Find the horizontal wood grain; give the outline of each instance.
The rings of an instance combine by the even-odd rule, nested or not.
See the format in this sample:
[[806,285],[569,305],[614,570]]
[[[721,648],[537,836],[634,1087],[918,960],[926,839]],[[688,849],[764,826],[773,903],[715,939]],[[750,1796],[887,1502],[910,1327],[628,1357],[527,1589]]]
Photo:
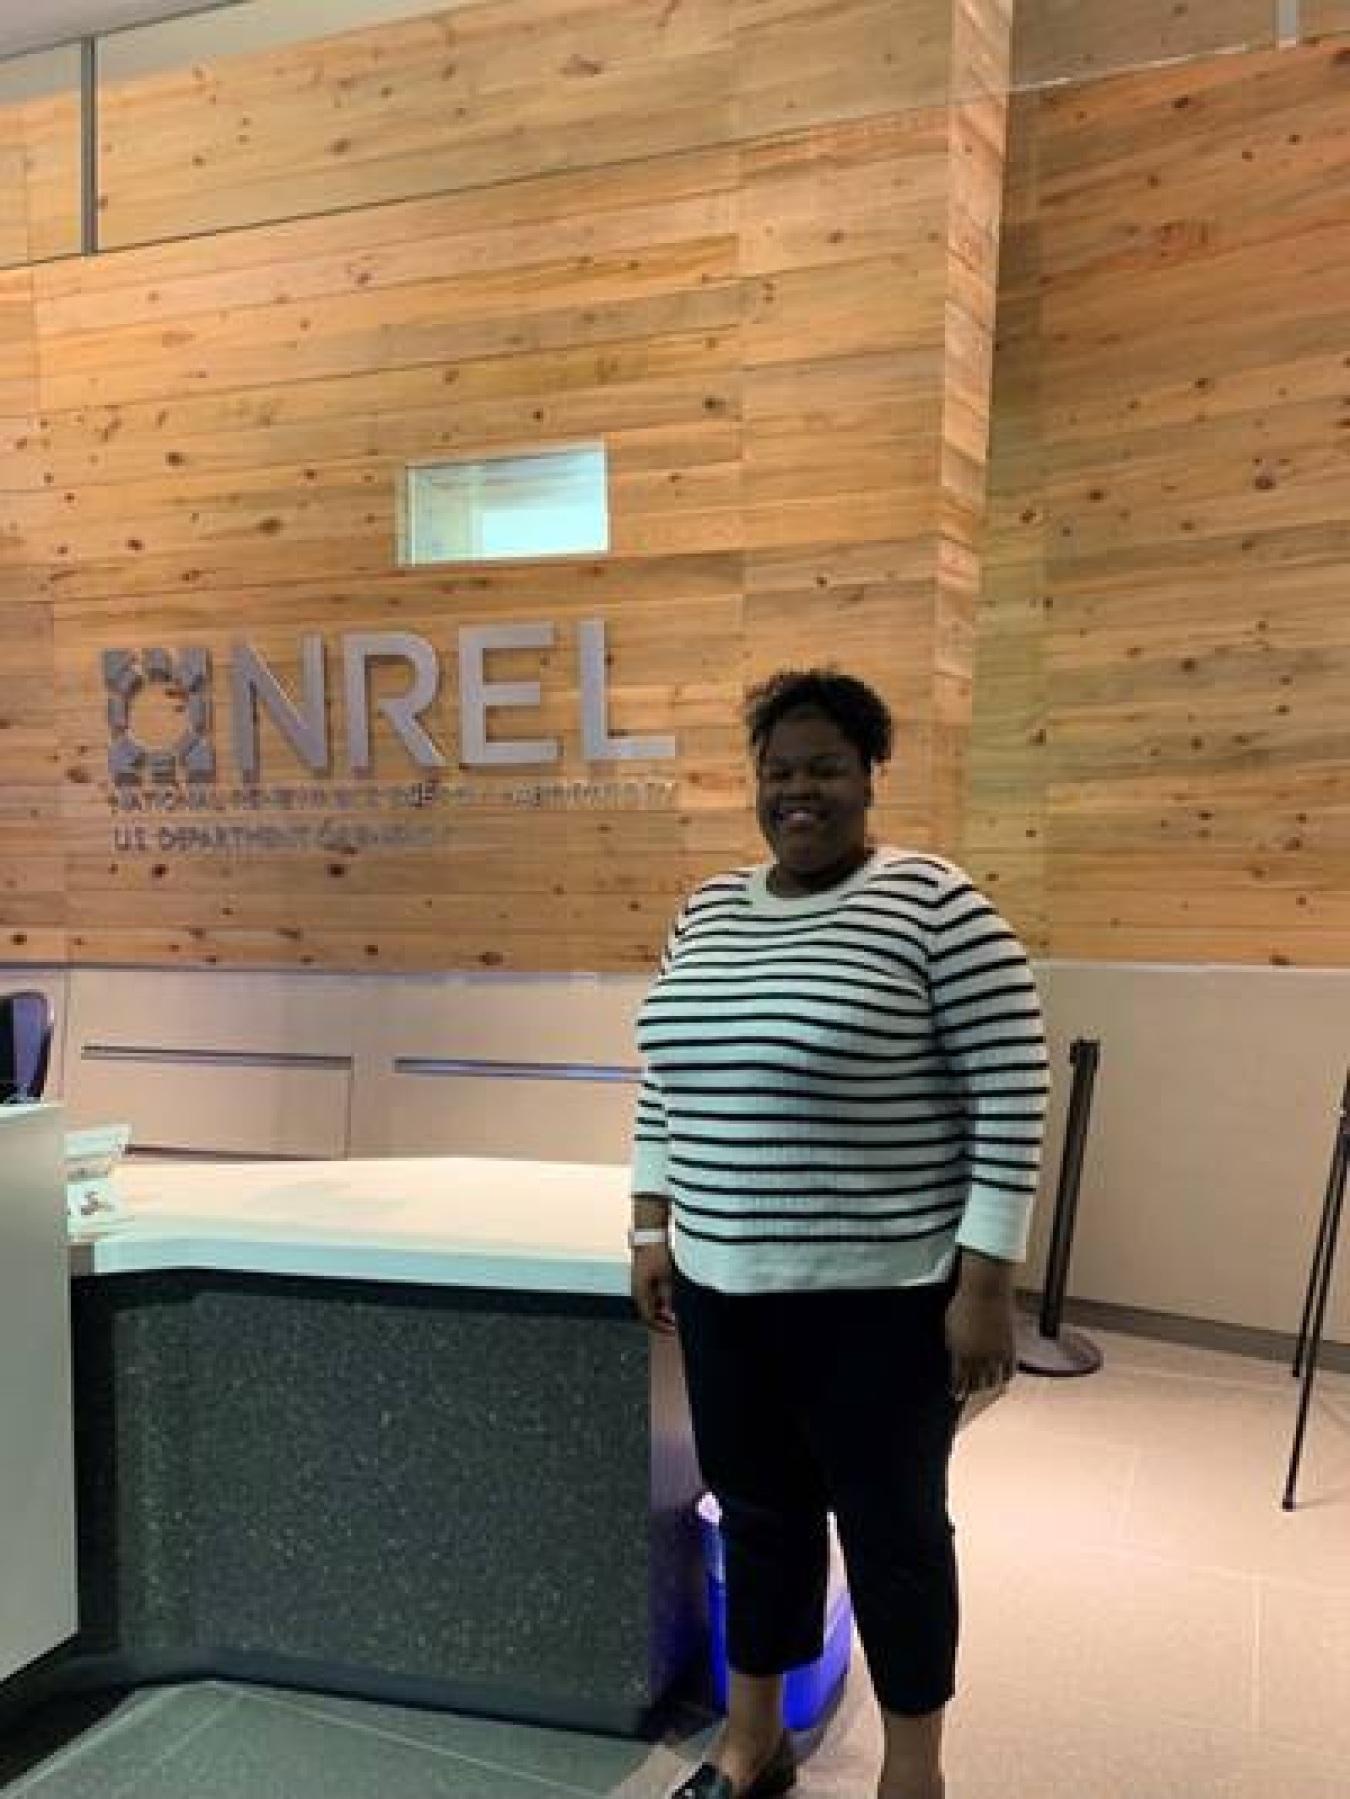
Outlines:
[[1335,299],[1350,271],[1350,234],[1334,198],[1343,184],[1345,67],[1332,46],[1193,61],[1023,98],[1013,107],[1007,213],[1019,223],[996,351],[991,495],[977,668],[968,853],[1042,918],[1042,943],[1057,955],[1328,964],[1350,953],[1350,867],[1344,856],[1348,795],[1340,701],[1350,670],[1350,634],[1341,586],[1350,462],[1345,440],[1350,388]]
[[[875,829],[889,841],[952,848],[961,814],[990,369],[1009,8],[995,0],[495,0],[445,13],[106,85],[100,110],[103,254],[0,276],[0,579],[1,669],[22,698],[0,722],[0,949],[74,960],[195,966],[645,970],[684,891],[715,869],[759,854],[741,712],[747,686],[784,664],[839,659],[886,691],[900,718],[902,765],[881,779]],[[610,554],[413,570],[397,565],[399,485],[407,462],[602,439],[609,455]],[[219,779],[202,812],[117,808],[109,791],[103,650],[209,648]],[[415,632],[438,650],[442,677],[422,723],[447,760],[442,791],[419,806],[407,747],[375,710],[368,814],[346,790],[339,637],[371,629]],[[266,805],[251,809],[231,773],[228,664],[232,644],[251,644],[294,694],[302,634],[325,640],[334,768],[324,780],[304,770],[269,718],[258,730]],[[490,678],[539,682],[539,705],[500,709],[492,733],[556,738],[559,763],[510,771],[459,770],[458,630],[531,619],[554,624],[551,648],[493,655]],[[579,722],[578,621],[605,620],[610,730],[676,737],[675,762],[586,763]],[[135,698],[132,729],[164,748],[183,730],[184,696],[155,686]],[[268,848],[227,853],[228,834],[290,823]],[[595,803],[583,784],[632,778],[654,785]],[[401,692],[403,670],[387,664],[370,673],[372,699]],[[421,838],[358,831],[358,823],[426,826]]]
[[1300,0],[1299,21],[1302,41],[1310,42],[1350,32],[1350,21],[1340,0]]
[[0,268],[77,254],[82,242],[81,131],[78,94],[74,91],[0,105]]
[[618,13],[609,5],[573,5],[554,15],[537,1],[501,0],[456,16],[433,15],[328,39],[106,86],[101,99],[104,242],[111,246],[407,197],[440,189],[481,187],[552,169],[590,167],[726,141],[732,59],[725,0],[694,0],[673,9],[657,0],[633,0]]
[[1270,0],[1189,0],[1182,6],[1171,0],[1038,0],[1017,7],[1013,80],[1018,88],[1120,74],[1176,59],[1207,57],[1217,52],[1268,47],[1274,42],[1275,12]]

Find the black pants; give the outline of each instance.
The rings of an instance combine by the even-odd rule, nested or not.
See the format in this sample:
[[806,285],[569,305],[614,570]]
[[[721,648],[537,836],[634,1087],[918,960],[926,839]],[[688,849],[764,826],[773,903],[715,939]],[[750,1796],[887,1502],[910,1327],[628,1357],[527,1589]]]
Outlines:
[[725,1295],[676,1276],[675,1303],[701,1474],[721,1505],[726,1566],[728,1660],[732,1668],[752,1676],[775,1675],[815,1660],[822,1651],[827,1565],[826,1513],[835,1514],[857,1624],[878,1699],[886,1709],[913,1716],[939,1708],[953,1695],[958,1626],[957,1573],[947,1498],[947,1470],[959,1407],[951,1396],[943,1323],[953,1286]]

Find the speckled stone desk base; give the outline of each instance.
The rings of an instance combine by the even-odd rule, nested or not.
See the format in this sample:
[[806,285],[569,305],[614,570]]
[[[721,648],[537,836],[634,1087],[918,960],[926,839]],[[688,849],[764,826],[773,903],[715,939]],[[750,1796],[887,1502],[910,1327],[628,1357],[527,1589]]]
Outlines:
[[616,1300],[207,1273],[81,1278],[73,1290],[82,1634],[57,1664],[64,1685],[133,1682],[210,1673],[636,1735],[702,1642],[702,1582],[692,1506],[699,1490],[676,1355]]

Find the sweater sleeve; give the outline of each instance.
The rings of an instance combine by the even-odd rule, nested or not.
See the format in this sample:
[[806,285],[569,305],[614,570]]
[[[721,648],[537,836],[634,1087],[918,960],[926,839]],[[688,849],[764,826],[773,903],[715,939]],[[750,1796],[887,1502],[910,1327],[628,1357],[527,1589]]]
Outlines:
[[631,1163],[632,1191],[635,1195],[662,1195],[667,1193],[667,1169],[668,1143],[665,1105],[658,1081],[650,1068],[645,1067],[636,1105]]
[[[658,1076],[650,1064],[645,1063],[635,1109],[631,1162],[631,1190],[634,1195],[666,1195],[668,1191],[668,1135],[666,1107]],[[660,960],[659,973],[664,974],[673,959],[689,910],[687,901],[671,928]]]
[[930,925],[929,982],[939,1046],[964,1087],[969,1188],[957,1244],[999,1259],[1016,1262],[1024,1259],[1037,1183],[1048,1088],[1048,1068],[1041,1007],[1025,950],[1007,923],[958,868],[951,870]]

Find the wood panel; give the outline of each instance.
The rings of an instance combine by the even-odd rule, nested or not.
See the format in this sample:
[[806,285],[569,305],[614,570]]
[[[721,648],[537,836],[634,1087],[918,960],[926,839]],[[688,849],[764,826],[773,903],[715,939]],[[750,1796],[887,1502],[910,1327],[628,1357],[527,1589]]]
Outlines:
[[[982,506],[998,212],[1002,181],[1002,102],[1008,58],[1009,8],[996,2],[945,9],[942,87],[925,58],[937,16],[896,6],[859,54],[880,69],[905,65],[906,109],[747,153],[743,216],[770,290],[750,318],[743,408],[747,561],[746,677],[820,659],[822,592],[837,596],[828,635],[838,659],[890,693],[903,722],[902,776],[881,797],[875,828],[896,840],[951,847],[960,826],[975,584],[966,548]],[[774,50],[756,62],[757,80],[790,45],[801,53],[821,7],[769,4],[749,10],[774,28]],[[785,506],[776,464],[786,456],[807,499]],[[803,252],[824,269],[797,274]],[[854,30],[870,9],[862,8],[844,23]],[[890,254],[859,257],[860,246]]]
[[13,104],[0,107],[0,266],[20,265],[30,261],[27,195],[25,171],[25,139],[21,108]]
[[[17,300],[12,424],[13,478],[6,502],[13,566],[40,625],[26,653],[51,670],[43,729],[61,818],[48,858],[0,887],[0,923],[35,914],[55,881],[75,961],[376,968],[647,969],[681,893],[704,872],[756,853],[740,713],[746,684],[785,662],[838,658],[885,689],[902,717],[903,764],[882,786],[877,826],[885,837],[950,845],[956,826],[969,689],[975,526],[981,499],[1003,115],[983,94],[1007,49],[1005,0],[687,0],[616,7],[585,0],[496,0],[447,15],[126,84],[104,110],[107,241],[340,203],[350,208],[38,268]],[[602,438],[610,458],[610,554],[417,570],[398,566],[398,483],[406,462]],[[112,804],[101,652],[189,646],[211,652],[218,779],[199,807]],[[441,687],[421,719],[448,766],[429,795],[393,729],[376,713],[369,780],[344,777],[339,636],[378,629],[417,633],[440,653]],[[231,775],[227,659],[245,641],[298,693],[302,635],[324,638],[335,758],[331,779],[308,773],[267,720],[257,798]],[[502,711],[495,732],[557,739],[557,766],[461,771],[456,633],[465,626],[539,620],[555,627],[551,649],[494,653],[490,678],[539,682],[540,705]],[[580,735],[579,621],[606,621],[610,729],[677,737],[676,763],[588,764]],[[165,746],[183,729],[185,695],[160,685],[136,700],[137,734]],[[399,669],[375,668],[374,696],[399,692]]]
[[807,127],[946,106],[952,97],[954,0],[732,0],[738,56],[735,122],[739,136],[751,138]]
[[1173,61],[1271,46],[1275,39],[1276,0],[1084,0],[1022,0],[1018,6],[1013,79],[1016,87],[1025,88],[1123,73]]
[[30,271],[0,272],[0,673],[0,953],[11,962],[61,962],[66,957],[66,873],[60,821],[61,782],[58,728],[53,683],[53,634],[51,606],[42,569],[31,564],[29,548],[16,521],[19,507],[42,488],[42,473],[33,448],[37,433],[38,363]]
[[1045,863],[1046,709],[1045,683],[1046,599],[1042,390],[1038,100],[1021,94],[1010,104],[994,355],[988,508],[983,535],[964,845],[973,872],[1018,922],[1031,948],[1045,952],[1051,947]]
[[122,246],[446,190],[480,188],[548,169],[607,169],[665,154],[947,103],[952,81],[951,0],[653,0],[530,1],[526,26],[520,0],[492,1],[258,54],[230,56],[138,80],[104,83],[100,98],[103,243]]
[[28,194],[30,255],[35,262],[77,254],[82,241],[81,125],[79,96],[75,90],[28,103],[25,111],[26,171]]
[[80,115],[77,91],[0,105],[0,268],[77,254],[81,245]]
[[1345,112],[1350,71],[1332,43],[1151,72],[1027,99],[1018,107],[995,392],[996,438],[975,730],[976,778],[969,824],[972,861],[1041,912],[1041,945],[1063,956],[1341,964],[1350,952],[1350,865],[1343,852],[1350,792],[1343,696],[1350,673],[1350,617],[1342,589],[1350,499],[1343,296],[1350,273]]
[[550,169],[597,168],[728,140],[733,45],[730,0],[627,0],[620,9],[603,0],[497,0],[253,55],[229,57],[134,81],[105,85],[101,97],[103,243],[110,247],[454,189],[477,188]]
[[1301,39],[1305,42],[1314,42],[1350,32],[1350,17],[1342,0],[1299,0],[1298,21]]
[[981,530],[984,524],[992,390],[992,376],[1013,7],[1005,0],[993,5],[958,0],[953,14],[953,104],[949,116],[948,162],[951,170],[948,199],[943,402],[941,429],[939,545],[933,655],[935,689],[932,829],[937,845],[960,842],[966,804]]

